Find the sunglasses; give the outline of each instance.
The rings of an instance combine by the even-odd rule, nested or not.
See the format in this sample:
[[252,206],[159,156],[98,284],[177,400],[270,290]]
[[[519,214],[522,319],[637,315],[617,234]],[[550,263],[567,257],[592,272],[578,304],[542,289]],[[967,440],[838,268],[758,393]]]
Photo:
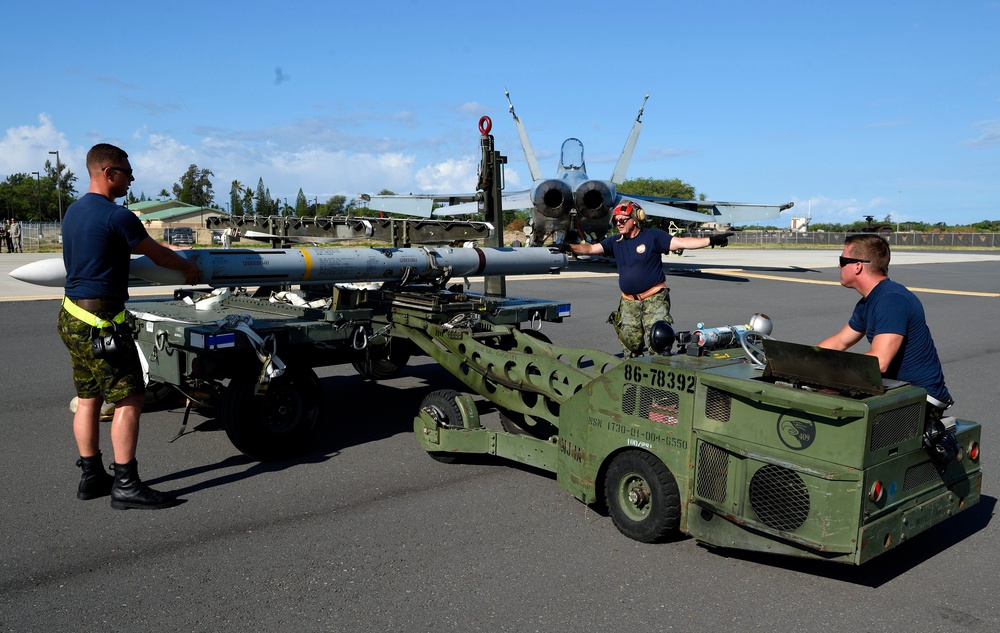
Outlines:
[[622,225],[628,222],[631,218],[630,216],[620,216],[614,218],[613,221],[615,224]]
[[109,167],[104,168],[111,171],[116,171],[124,173],[128,176],[132,176],[133,172],[132,168]]
[[870,263],[870,260],[840,256],[839,259],[839,265],[841,268],[851,263]]

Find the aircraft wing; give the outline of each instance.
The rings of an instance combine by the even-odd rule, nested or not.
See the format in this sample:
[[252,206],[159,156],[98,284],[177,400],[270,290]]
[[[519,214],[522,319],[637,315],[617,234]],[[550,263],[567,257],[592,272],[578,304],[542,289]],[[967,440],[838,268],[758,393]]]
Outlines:
[[781,211],[791,208],[795,204],[791,202],[781,205],[692,200],[652,196],[622,195],[622,199],[631,199],[639,202],[648,215],[692,222],[712,222],[728,224],[778,218]]
[[[506,210],[513,209],[530,209],[532,206],[529,190],[525,190],[501,194],[501,207]],[[453,216],[478,213],[480,209],[478,201],[474,201],[442,206],[433,210],[433,216]]]
[[[460,193],[454,194],[379,195],[369,195],[368,209],[428,218],[432,216],[452,216],[473,214],[479,211],[479,204],[476,198],[477,193]],[[532,208],[529,190],[502,193],[502,208],[509,209]],[[444,205],[435,209],[434,204]]]
[[458,193],[454,194],[426,194],[404,195],[371,195],[364,198],[369,209],[379,211],[429,218],[432,214],[434,204],[454,204],[471,202],[475,205],[476,193]]

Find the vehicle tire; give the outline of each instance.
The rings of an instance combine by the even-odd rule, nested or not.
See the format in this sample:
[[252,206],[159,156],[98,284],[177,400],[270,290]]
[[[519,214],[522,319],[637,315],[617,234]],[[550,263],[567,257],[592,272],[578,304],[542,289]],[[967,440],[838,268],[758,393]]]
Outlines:
[[635,540],[646,543],[654,543],[663,541],[678,528],[680,519],[680,497],[677,483],[667,467],[655,455],[642,451],[630,450],[621,453],[614,458],[608,469],[605,480],[605,496],[607,508],[614,524],[621,533]]
[[[442,426],[450,428],[459,428],[463,427],[462,415],[456,401],[459,394],[456,390],[445,389],[432,392],[425,397],[421,404],[421,409],[431,408]],[[428,451],[429,456],[442,463],[452,464],[459,462],[459,456],[455,454],[446,452]]]
[[254,396],[257,375],[244,375],[233,378],[223,394],[221,416],[226,433],[235,447],[247,456],[260,461],[276,460],[299,454],[307,448],[316,428],[321,412],[324,395],[318,378],[312,369],[288,368],[282,376],[272,380],[264,394]]
[[412,355],[411,343],[402,339],[391,340],[387,343],[382,345],[374,345],[370,344],[363,350],[357,352],[352,364],[356,371],[364,377],[374,381],[390,379],[401,374]]

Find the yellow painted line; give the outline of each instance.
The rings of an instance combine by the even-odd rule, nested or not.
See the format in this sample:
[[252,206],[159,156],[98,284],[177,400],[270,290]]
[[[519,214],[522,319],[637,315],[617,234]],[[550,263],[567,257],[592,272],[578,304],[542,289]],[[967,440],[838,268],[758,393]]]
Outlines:
[[[788,282],[835,286],[840,286],[839,281],[833,281],[806,279],[746,272],[740,269],[714,269],[708,267],[699,269],[699,273],[734,276]],[[557,275],[524,275],[512,276],[517,279],[535,280],[554,279],[578,279],[609,276],[616,274],[616,270],[610,270],[606,273],[600,272],[563,272]],[[1000,293],[955,290],[915,287],[908,287],[912,292],[916,292],[962,296],[983,297],[995,298],[1000,297]]]
[[[711,270],[711,274],[716,274],[737,276],[800,283],[840,286],[840,282],[817,280],[803,279],[760,274],[756,273],[749,273],[738,270]],[[1000,293],[994,293],[974,291],[966,291],[942,289],[915,287],[907,287],[911,292],[917,292],[963,296],[988,297],[996,298],[1000,297]]]

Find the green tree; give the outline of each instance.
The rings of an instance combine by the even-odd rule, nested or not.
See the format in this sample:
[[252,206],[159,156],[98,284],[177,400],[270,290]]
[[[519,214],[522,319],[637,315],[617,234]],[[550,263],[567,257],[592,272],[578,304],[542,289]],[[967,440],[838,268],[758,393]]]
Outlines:
[[75,185],[78,177],[64,164],[61,161],[58,166],[60,173],[57,174],[55,165],[47,159],[44,166],[45,176],[43,183],[46,177],[53,185],[52,191],[47,192],[53,197],[53,204],[58,216],[59,199],[60,189],[62,197],[62,206],[63,211],[79,197]]
[[254,200],[254,211],[256,215],[267,216],[272,214],[272,201],[269,194],[269,190],[265,189],[265,188],[262,178],[259,179]]
[[242,207],[245,214],[249,215],[253,213],[254,203],[254,191],[248,186],[242,191]]
[[[618,188],[619,193],[636,195],[673,198],[688,200],[705,200],[704,194],[698,195],[694,186],[679,179],[666,179],[637,178],[625,180]],[[664,218],[651,218],[647,221],[647,225],[663,228],[667,228],[671,221]],[[698,208],[690,210],[700,211]]]
[[240,215],[244,215],[246,212],[243,206],[244,199],[243,194],[243,185],[237,180],[233,180],[231,184],[230,197],[230,214],[235,216]]
[[975,232],[1000,232],[1000,220],[985,220],[972,224],[971,227]]
[[21,219],[38,219],[39,198],[37,194],[39,190],[37,180],[32,174],[16,173],[8,176],[6,180],[0,186],[0,202],[3,210],[2,217],[7,218],[13,217]]
[[679,179],[666,179],[636,178],[626,180],[618,187],[618,191],[627,194],[675,198],[693,200],[705,200],[705,195],[698,197],[694,186]]
[[185,174],[181,176],[179,182],[174,184],[172,189],[175,197],[178,201],[201,207],[213,207],[215,203],[212,184],[209,177],[214,175],[210,169],[199,169],[196,164],[191,164]]
[[160,200],[165,200],[170,199],[171,195],[164,187],[157,195],[157,199]]
[[309,204],[301,188],[300,187],[297,194],[294,209],[295,215],[300,217],[309,215]]
[[346,201],[346,196],[340,195],[334,195],[323,206],[322,204],[324,214],[330,216],[344,215]]

